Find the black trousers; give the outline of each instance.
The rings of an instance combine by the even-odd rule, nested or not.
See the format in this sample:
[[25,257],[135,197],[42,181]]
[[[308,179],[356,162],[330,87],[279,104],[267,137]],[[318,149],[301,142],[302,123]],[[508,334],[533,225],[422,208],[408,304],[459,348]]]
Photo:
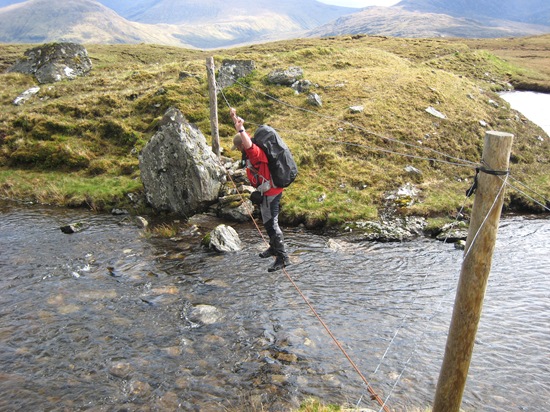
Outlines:
[[260,209],[263,223],[270,240],[270,246],[274,253],[282,257],[287,257],[284,242],[284,237],[279,225],[278,220],[280,209],[280,202],[282,197],[282,193],[275,196],[264,196]]

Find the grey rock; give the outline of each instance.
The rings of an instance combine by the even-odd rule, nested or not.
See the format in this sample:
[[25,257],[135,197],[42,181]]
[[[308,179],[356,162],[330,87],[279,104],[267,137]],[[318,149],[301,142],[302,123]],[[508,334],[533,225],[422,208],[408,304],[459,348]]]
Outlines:
[[410,165],[409,165],[404,168],[405,172],[406,172],[413,175],[422,175],[422,172],[418,169]]
[[466,242],[465,240],[460,240],[455,243],[454,244],[455,248],[459,250],[465,250]]
[[201,77],[196,74],[188,72],[183,71],[179,73],[178,79],[180,80],[184,80],[188,78],[193,78],[198,79]]
[[109,367],[109,373],[114,376],[120,378],[127,378],[134,370],[134,369],[129,363],[123,362],[118,362],[111,364]]
[[28,89],[21,94],[15,99],[14,98],[13,104],[18,106],[22,105],[32,98],[34,96],[40,91],[40,87],[36,86]]
[[364,110],[364,106],[360,105],[356,105],[358,106],[350,106],[349,109],[351,113],[362,113]]
[[217,323],[219,321],[220,321],[223,315],[219,309],[214,306],[203,304],[197,304],[191,308],[189,316],[192,321],[198,323],[206,325]]
[[298,80],[303,77],[303,70],[299,67],[293,66],[295,67],[290,67],[286,70],[282,69],[277,69],[269,73],[267,77],[267,81],[272,84],[276,84],[280,85],[291,86]]
[[447,118],[446,115],[445,115],[434,108],[430,106],[426,110],[426,112],[436,117],[441,119],[445,119]]
[[30,49],[24,53],[25,57],[21,59],[7,71],[34,75],[39,83],[51,83],[60,81],[66,79],[72,79],[86,74],[93,68],[86,49],[82,45],[74,43],[52,43]]
[[500,107],[498,103],[495,101],[491,99],[489,101],[488,99],[488,104],[496,108],[499,108]]
[[395,191],[389,193],[385,198],[385,200],[390,202],[399,207],[410,206],[414,204],[418,198],[420,190],[416,186],[411,183],[406,183],[399,188]]
[[307,100],[308,103],[314,106],[321,107],[322,107],[322,101],[321,97],[317,94],[316,93],[312,93],[308,95]]
[[221,205],[218,212],[219,217],[233,221],[238,222],[246,222],[251,220],[252,213],[254,212],[254,207],[251,201],[246,199],[236,207],[230,204],[226,205]]
[[123,209],[114,208],[111,210],[111,214],[115,216],[127,215],[130,213],[127,210]]
[[77,222],[75,223],[71,223],[71,224],[60,227],[60,229],[63,233],[67,234],[71,234],[80,232],[88,228],[88,224],[81,222]]
[[450,243],[455,243],[461,241],[466,241],[468,234],[468,227],[466,223],[462,221],[458,221],[446,225],[441,228],[441,231],[436,237],[437,240],[444,241]]
[[210,233],[210,240],[209,247],[219,252],[234,252],[242,250],[242,243],[236,231],[230,226],[222,224],[213,229]]
[[312,86],[312,82],[308,80],[303,79],[295,82],[291,85],[291,88],[294,89],[297,93],[301,93],[309,91],[309,90]]
[[217,200],[221,187],[225,180],[225,172],[218,159],[207,144],[204,135],[194,126],[188,123],[181,112],[173,107],[168,110],[159,124],[159,130],[151,139],[142,151],[139,157],[139,166],[147,200],[150,205],[157,211],[164,211],[189,216],[206,209]]
[[145,229],[148,227],[149,223],[146,219],[140,216],[137,216],[135,219],[136,225],[141,228]]
[[222,89],[230,86],[236,83],[238,79],[242,78],[246,76],[252,72],[255,68],[255,62],[252,60],[223,60],[222,65],[218,73],[217,82],[218,86]]
[[396,218],[391,220],[381,221],[362,221],[347,225],[354,233],[352,237],[354,241],[365,241],[363,240],[373,241],[392,242],[410,240],[422,236],[427,223],[424,218],[412,217]]

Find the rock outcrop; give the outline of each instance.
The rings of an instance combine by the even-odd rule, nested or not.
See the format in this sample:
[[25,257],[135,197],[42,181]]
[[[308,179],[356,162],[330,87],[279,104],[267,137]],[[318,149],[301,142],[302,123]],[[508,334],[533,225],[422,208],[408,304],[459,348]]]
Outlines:
[[239,79],[244,77],[251,73],[255,69],[255,65],[254,61],[250,60],[223,60],[222,65],[218,72],[217,83],[219,88],[223,89],[232,85]]
[[139,167],[147,201],[155,210],[174,213],[185,216],[191,216],[198,212],[202,211],[218,200],[220,189],[225,180],[225,171],[219,161],[206,142],[204,135],[194,126],[188,123],[181,112],[172,106],[165,114],[159,125],[159,129],[142,151],[139,157]]
[[51,83],[60,81],[66,79],[71,79],[87,74],[92,68],[92,63],[88,56],[87,50],[81,45],[73,43],[52,43],[30,49],[23,53],[25,57],[21,59],[13,66],[8,70],[11,72],[18,72],[26,74],[34,75],[39,83]]
[[267,77],[268,83],[282,85],[287,86],[291,86],[295,83],[302,78],[304,73],[302,68],[294,66],[285,69],[276,69],[269,73]]

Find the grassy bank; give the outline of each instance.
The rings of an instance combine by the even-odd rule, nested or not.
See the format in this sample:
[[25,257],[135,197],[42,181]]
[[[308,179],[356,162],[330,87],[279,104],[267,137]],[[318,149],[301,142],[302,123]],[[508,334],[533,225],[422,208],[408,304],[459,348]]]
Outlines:
[[[141,192],[137,154],[155,132],[159,120],[169,106],[175,106],[208,137],[210,133],[205,57],[213,55],[218,66],[224,58],[255,60],[257,70],[242,82],[224,91],[229,102],[247,122],[252,132],[256,124],[268,123],[279,130],[293,152],[300,169],[299,179],[285,192],[284,217],[288,223],[306,222],[311,227],[377,217],[386,206],[385,195],[411,181],[421,190],[420,200],[411,206],[398,208],[400,214],[435,216],[453,214],[464,201],[464,194],[474,174],[472,167],[456,166],[457,159],[479,162],[485,130],[513,132],[512,175],[541,194],[550,198],[550,143],[543,131],[512,110],[496,93],[511,83],[546,87],[549,75],[544,64],[528,64],[526,59],[508,59],[502,52],[503,43],[357,36],[322,39],[301,39],[209,52],[148,45],[86,46],[95,67],[88,77],[42,86],[37,97],[23,106],[13,106],[12,101],[23,91],[36,84],[32,77],[19,74],[0,74],[4,86],[0,91],[0,196],[103,210],[128,203],[127,194]],[[303,67],[304,77],[317,85],[312,89],[323,101],[322,108],[308,105],[305,94],[295,94],[291,88],[266,84],[265,77],[273,68]],[[233,131],[225,102],[220,98],[220,132],[225,156],[239,157],[230,150]],[[0,72],[4,71],[29,47],[24,45],[0,45]],[[516,39],[517,47],[540,48],[538,57],[549,58],[550,36]],[[505,205],[537,210],[541,207],[509,191]],[[447,118],[438,119],[425,111],[431,105]],[[404,170],[410,164],[422,172],[413,176]],[[351,113],[349,106],[363,105],[363,112]]]

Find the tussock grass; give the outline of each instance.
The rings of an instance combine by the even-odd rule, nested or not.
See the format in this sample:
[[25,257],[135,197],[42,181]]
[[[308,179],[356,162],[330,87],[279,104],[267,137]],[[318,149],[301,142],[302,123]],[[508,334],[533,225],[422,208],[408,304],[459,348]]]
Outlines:
[[[0,185],[6,197],[41,199],[49,203],[111,205],[124,198],[124,193],[141,190],[137,155],[157,129],[158,122],[169,106],[175,106],[209,138],[210,129],[205,57],[213,55],[218,66],[223,58],[255,60],[256,70],[239,84],[223,90],[226,97],[244,119],[250,132],[264,122],[277,128],[295,155],[300,171],[297,181],[284,193],[283,218],[291,224],[303,222],[312,227],[352,220],[376,218],[384,206],[386,193],[412,181],[422,189],[421,202],[398,213],[434,216],[453,214],[461,205],[474,170],[427,159],[451,160],[434,151],[474,162],[480,159],[484,134],[487,128],[514,133],[513,175],[549,198],[549,141],[535,138],[544,132],[515,113],[495,94],[520,78],[535,83],[544,78],[544,70],[519,65],[472,42],[434,39],[402,39],[372,36],[345,36],[325,39],[299,39],[210,52],[149,45],[86,46],[95,67],[87,77],[40,87],[39,95],[23,106],[15,107],[11,103],[18,94],[35,84],[31,77],[12,73],[0,75],[5,86],[0,92],[0,164]],[[267,84],[264,78],[274,68],[286,68],[299,65],[323,102],[322,108],[308,105],[305,94],[296,94],[291,88]],[[233,129],[223,97],[219,99],[220,132],[224,153],[237,159],[240,154],[230,151]],[[0,45],[0,68],[6,68],[25,52],[26,45]],[[516,40],[537,48],[550,44],[550,36]],[[509,195],[507,204],[537,209],[532,203]],[[423,171],[421,178],[408,175],[403,169],[410,164]],[[430,105],[446,115],[446,119],[437,119],[424,111]],[[363,105],[363,113],[351,113],[349,106]],[[193,75],[180,80],[180,72],[187,72]],[[78,189],[63,181],[71,180]]]

